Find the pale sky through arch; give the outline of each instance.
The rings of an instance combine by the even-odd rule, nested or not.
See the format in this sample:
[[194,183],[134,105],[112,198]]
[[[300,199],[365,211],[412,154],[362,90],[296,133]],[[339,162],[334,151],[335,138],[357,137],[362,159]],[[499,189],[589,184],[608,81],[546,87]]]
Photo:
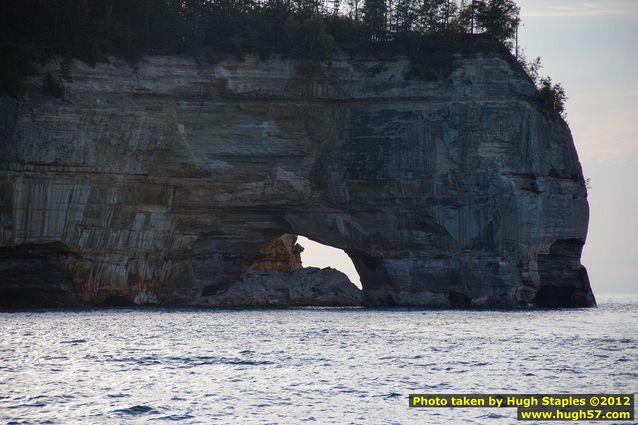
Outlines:
[[344,251],[339,249],[324,245],[301,236],[298,236],[298,243],[304,247],[304,252],[301,253],[303,267],[316,267],[320,268],[331,267],[341,271],[346,274],[355,285],[361,288],[360,279],[352,261]]

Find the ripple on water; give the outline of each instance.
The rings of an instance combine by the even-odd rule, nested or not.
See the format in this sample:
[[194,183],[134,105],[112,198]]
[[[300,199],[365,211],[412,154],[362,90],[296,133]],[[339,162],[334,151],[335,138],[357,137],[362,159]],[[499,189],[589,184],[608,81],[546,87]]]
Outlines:
[[117,409],[113,412],[122,415],[137,415],[150,414],[154,414],[159,413],[155,409],[149,406],[143,405],[136,405],[131,407],[122,409]]
[[116,394],[107,394],[106,397],[113,398],[126,398],[131,396],[130,394],[118,393]]
[[182,421],[195,418],[193,416],[189,414],[185,414],[183,415],[169,415],[158,418],[161,420],[176,421]]
[[509,417],[504,415],[493,413],[489,413],[487,414],[481,415],[476,418],[481,419],[497,419],[505,418]]
[[390,392],[390,393],[384,395],[383,398],[389,399],[394,398],[401,397],[402,395],[402,394],[394,392]]

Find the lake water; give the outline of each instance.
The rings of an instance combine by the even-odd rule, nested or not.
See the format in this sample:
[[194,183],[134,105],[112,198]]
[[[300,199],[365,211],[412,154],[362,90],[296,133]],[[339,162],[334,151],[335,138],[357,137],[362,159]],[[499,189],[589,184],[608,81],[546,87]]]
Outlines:
[[638,393],[638,298],[625,296],[599,297],[599,309],[528,311],[474,311],[399,309],[179,310],[147,309],[136,310],[50,311],[0,313],[0,422],[67,424],[135,423],[324,424],[436,424],[457,423],[480,424],[516,424],[516,409],[408,409],[407,394],[416,392],[579,393],[614,392]]

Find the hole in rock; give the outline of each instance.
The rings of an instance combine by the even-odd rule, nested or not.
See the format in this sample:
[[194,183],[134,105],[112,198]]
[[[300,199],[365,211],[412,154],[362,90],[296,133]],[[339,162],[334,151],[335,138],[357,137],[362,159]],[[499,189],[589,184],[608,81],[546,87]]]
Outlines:
[[350,280],[360,289],[362,288],[360,278],[351,259],[343,250],[319,243],[302,236],[298,236],[297,243],[305,249],[301,254],[302,263],[304,267],[316,267],[321,268],[330,267],[338,270],[347,275]]

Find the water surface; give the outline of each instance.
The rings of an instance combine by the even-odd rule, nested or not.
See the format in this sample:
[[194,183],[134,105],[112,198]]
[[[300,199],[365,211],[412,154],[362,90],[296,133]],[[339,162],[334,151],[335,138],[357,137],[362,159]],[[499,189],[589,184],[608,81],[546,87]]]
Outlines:
[[417,392],[482,392],[511,393],[618,392],[638,393],[638,298],[625,296],[601,297],[598,309],[522,311],[477,311],[394,309],[188,310],[145,309],[141,310],[45,311],[0,313],[0,422],[64,424],[138,423],[321,424],[446,424],[516,424],[515,409],[465,409],[409,410],[406,395]]

